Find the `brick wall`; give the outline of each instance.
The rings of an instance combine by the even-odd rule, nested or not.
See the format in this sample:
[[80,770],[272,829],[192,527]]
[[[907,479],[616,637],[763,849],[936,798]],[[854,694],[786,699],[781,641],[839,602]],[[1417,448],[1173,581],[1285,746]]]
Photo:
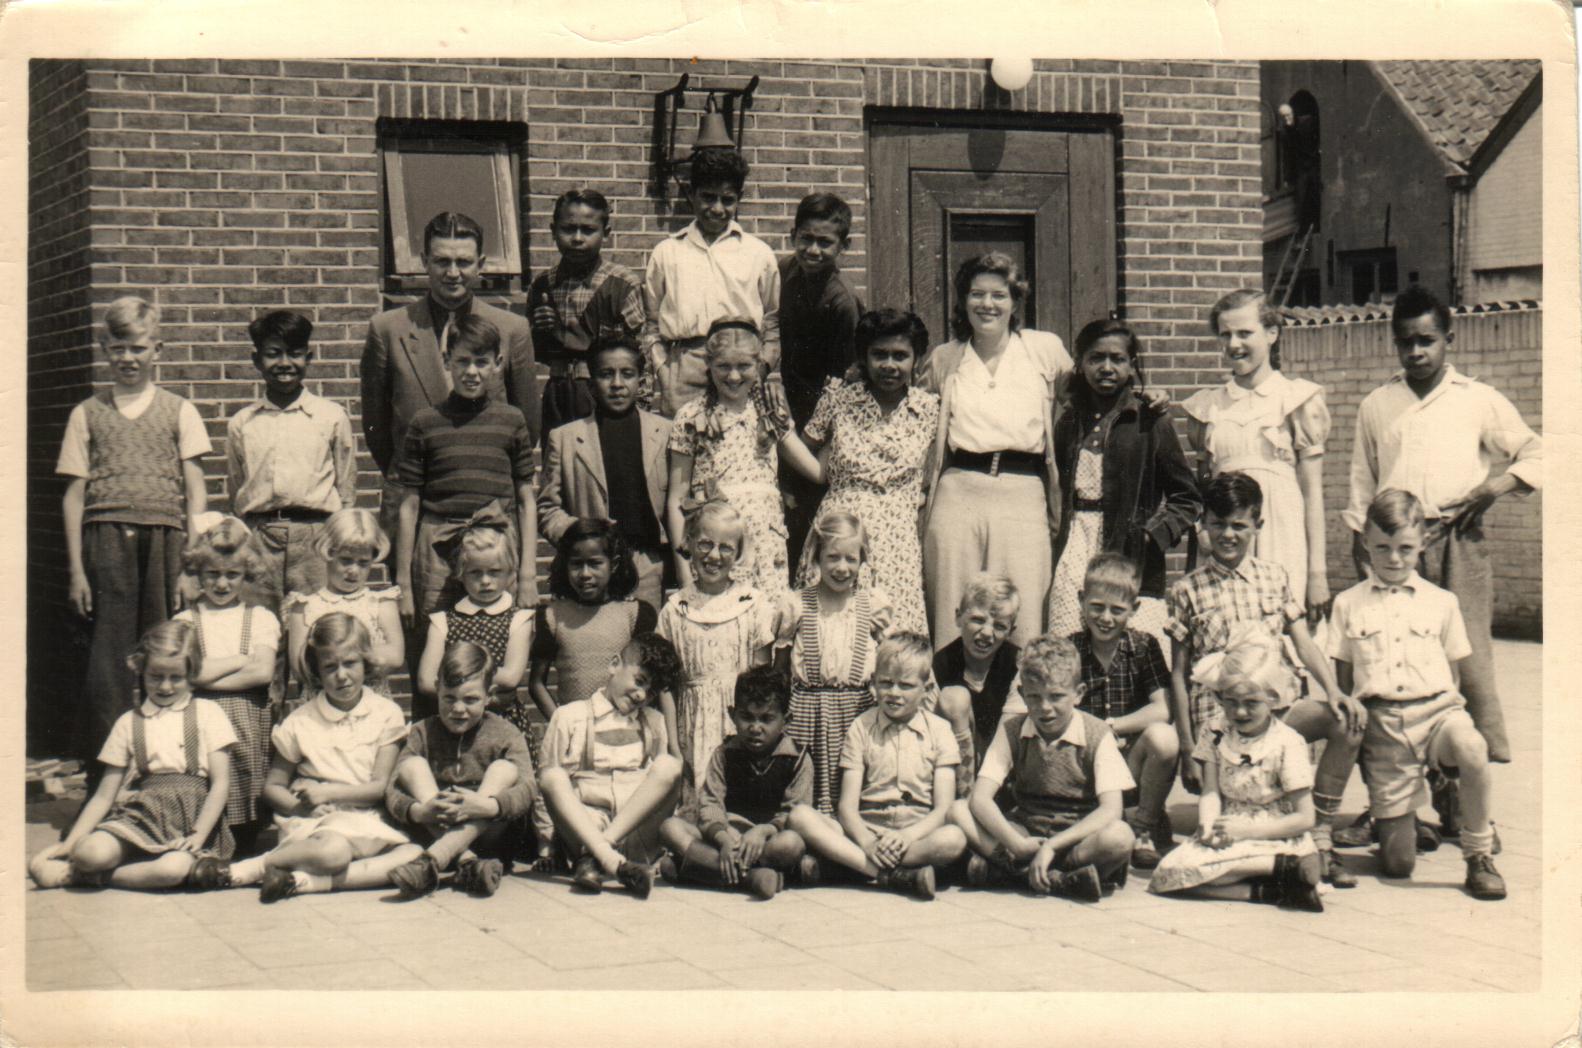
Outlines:
[[[1282,333],[1283,367],[1290,374],[1317,382],[1325,388],[1334,423],[1327,447],[1324,488],[1329,526],[1327,532],[1331,586],[1335,591],[1356,581],[1350,558],[1350,532],[1338,516],[1348,501],[1348,479],[1357,413],[1362,397],[1400,369],[1391,345],[1388,318],[1287,327]],[[1457,310],[1453,323],[1456,337],[1449,359],[1460,372],[1485,382],[1507,396],[1531,428],[1542,433],[1542,308],[1535,306],[1484,313]],[[1542,629],[1542,496],[1502,499],[1484,518],[1495,575],[1495,629],[1508,635],[1538,637]]]
[[[368,316],[392,302],[381,293],[382,201],[376,135],[379,118],[502,120],[527,124],[521,219],[528,267],[535,273],[555,260],[547,222],[554,197],[574,185],[598,186],[615,204],[615,234],[606,251],[617,262],[641,268],[654,243],[690,218],[673,186],[661,195],[650,187],[653,96],[688,71],[695,87],[762,81],[747,119],[745,154],[753,168],[741,224],[784,252],[797,201],[814,189],[833,189],[853,206],[855,230],[845,269],[861,292],[868,288],[866,107],[885,106],[1068,115],[1110,122],[1116,128],[1118,287],[1121,306],[1145,338],[1150,379],[1179,395],[1220,378],[1217,353],[1205,336],[1205,309],[1221,292],[1258,280],[1260,251],[1257,63],[1042,61],[1028,87],[1009,95],[988,82],[983,61],[687,61],[664,59],[436,61],[199,60],[34,62],[32,99],[34,199],[55,207],[32,208],[35,238],[51,223],[74,226],[80,243],[47,279],[37,259],[29,340],[31,393],[30,558],[39,587],[30,600],[33,624],[60,620],[59,484],[50,473],[66,408],[105,376],[92,365],[86,310],[128,292],[153,293],[166,319],[158,382],[195,401],[220,452],[225,418],[260,391],[247,356],[246,321],[268,307],[298,308],[314,320],[318,356],[310,387],[356,410],[356,363]],[[677,139],[690,143],[704,95],[690,90]],[[208,461],[210,498],[224,501],[221,453]],[[365,455],[360,480],[363,503],[377,499],[374,466]],[[33,672],[29,692],[42,701],[64,685]]]

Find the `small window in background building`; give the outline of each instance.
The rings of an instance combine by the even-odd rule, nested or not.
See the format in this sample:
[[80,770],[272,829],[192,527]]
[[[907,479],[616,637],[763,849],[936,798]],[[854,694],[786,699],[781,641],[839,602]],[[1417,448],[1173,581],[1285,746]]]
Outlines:
[[1377,304],[1391,300],[1398,290],[1398,273],[1395,247],[1337,252],[1337,260],[1349,283],[1348,304]]
[[378,131],[383,177],[385,229],[385,277],[399,286],[424,280],[421,237],[431,217],[443,211],[459,211],[476,220],[484,231],[484,276],[502,284],[524,274],[520,230],[521,202],[521,153],[526,134],[524,125],[500,122],[381,120]]

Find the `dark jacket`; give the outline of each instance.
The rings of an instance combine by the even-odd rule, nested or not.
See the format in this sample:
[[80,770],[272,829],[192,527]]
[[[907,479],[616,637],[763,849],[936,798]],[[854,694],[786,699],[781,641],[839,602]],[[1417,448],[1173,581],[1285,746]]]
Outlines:
[[1108,416],[1099,417],[1086,395],[1075,394],[1070,406],[1055,424],[1055,448],[1062,513],[1054,549],[1057,564],[1068,538],[1073,507],[1073,484],[1078,456],[1083,442],[1097,424],[1103,435],[1103,548],[1130,557],[1142,571],[1142,596],[1163,597],[1165,593],[1165,555],[1196,522],[1202,507],[1200,494],[1182,451],[1169,414],[1155,414],[1145,409],[1129,389]]

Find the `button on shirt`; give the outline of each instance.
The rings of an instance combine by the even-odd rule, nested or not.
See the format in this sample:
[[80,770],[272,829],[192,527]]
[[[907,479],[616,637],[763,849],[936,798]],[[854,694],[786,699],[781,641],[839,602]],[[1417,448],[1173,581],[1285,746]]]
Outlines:
[[1050,386],[1031,357],[1020,335],[1012,335],[992,374],[972,346],[967,346],[953,375],[948,438],[952,449],[976,453],[989,453],[1008,450],[1035,453],[1044,451],[1046,397]]
[[1510,401],[1496,390],[1447,366],[1438,387],[1420,399],[1400,373],[1367,395],[1359,409],[1350,478],[1350,496],[1343,520],[1354,532],[1363,532],[1367,507],[1377,492],[1394,488],[1416,494],[1430,520],[1439,517],[1488,478],[1494,466],[1508,464],[1508,472],[1535,490],[1541,485],[1541,439],[1526,424]]
[[1358,696],[1401,701],[1433,696],[1457,689],[1450,664],[1470,656],[1472,651],[1456,596],[1422,579],[1415,572],[1400,585],[1388,585],[1370,578],[1335,597],[1328,637],[1328,656],[1352,665],[1354,693]]
[[935,769],[942,766],[958,766],[961,762],[960,752],[949,723],[937,716],[920,710],[907,722],[897,723],[876,706],[860,715],[848,731],[840,761],[840,768],[859,770],[862,774],[861,806],[865,808],[905,805],[932,806]]
[[199,736],[198,759],[200,770],[206,777],[209,773],[209,754],[236,744],[237,738],[229,719],[216,702],[189,696],[165,707],[146,699],[136,710],[123,714],[114,724],[98,756],[99,760],[108,766],[127,769],[131,775],[137,773],[133,737],[133,718],[143,717],[145,745],[149,774],[183,774],[187,772],[184,723],[184,714],[189,703],[197,703],[196,716]]
[[356,473],[354,439],[348,415],[341,406],[304,390],[295,402],[283,409],[264,399],[242,408],[227,424],[227,463],[234,510],[240,515],[289,508],[333,512],[355,503]]
[[650,257],[644,280],[645,320],[643,347],[651,353],[656,342],[703,337],[715,319],[726,316],[751,318],[763,334],[765,361],[776,364],[780,356],[778,322],[780,279],[774,252],[762,241],[745,233],[735,221],[711,244],[705,241],[695,222],[657,244]]
[[297,709],[273,730],[271,738],[276,754],[295,765],[295,775],[325,782],[363,786],[371,781],[378,753],[383,746],[401,743],[407,732],[404,714],[393,701],[365,688],[357,705],[346,711],[338,709],[322,693]]

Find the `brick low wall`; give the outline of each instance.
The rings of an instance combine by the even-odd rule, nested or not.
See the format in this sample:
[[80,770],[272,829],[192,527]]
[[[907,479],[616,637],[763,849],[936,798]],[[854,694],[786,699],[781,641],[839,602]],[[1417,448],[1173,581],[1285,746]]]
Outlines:
[[[1348,479],[1358,409],[1364,396],[1399,370],[1386,318],[1285,327],[1281,336],[1284,371],[1317,382],[1324,386],[1334,422],[1326,456],[1325,485],[1330,581],[1333,589],[1352,584],[1356,576],[1350,560],[1350,532],[1339,516],[1348,499]],[[1509,398],[1531,428],[1542,433],[1542,307],[1528,307],[1477,313],[1458,310],[1452,322],[1456,337],[1448,358],[1460,372],[1490,384]],[[1541,636],[1543,559],[1541,496],[1502,499],[1484,518],[1495,574],[1495,631],[1524,638]]]

